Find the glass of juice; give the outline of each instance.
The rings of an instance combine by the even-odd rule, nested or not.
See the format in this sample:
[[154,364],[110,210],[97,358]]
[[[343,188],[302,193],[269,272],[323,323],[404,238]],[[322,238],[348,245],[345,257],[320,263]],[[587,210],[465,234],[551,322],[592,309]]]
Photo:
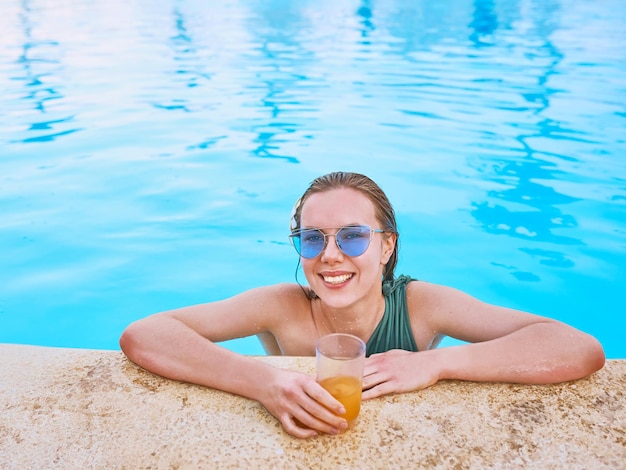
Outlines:
[[359,414],[361,403],[362,382],[366,345],[361,339],[353,335],[340,333],[336,333],[321,337],[316,344],[316,362],[317,382],[339,401],[343,404],[346,410],[343,416],[351,427]]

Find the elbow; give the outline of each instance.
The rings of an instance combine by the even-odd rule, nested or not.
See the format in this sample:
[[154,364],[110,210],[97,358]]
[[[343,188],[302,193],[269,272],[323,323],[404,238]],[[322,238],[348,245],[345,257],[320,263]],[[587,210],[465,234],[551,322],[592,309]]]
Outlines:
[[583,376],[587,376],[603,368],[605,364],[606,360],[605,354],[602,346],[598,340],[592,336],[588,335],[585,347],[584,363],[585,373]]
[[583,334],[584,335],[577,344],[577,352],[576,359],[570,362],[569,366],[565,368],[564,373],[563,381],[576,380],[587,377],[603,368],[606,360],[604,351],[599,341],[591,335]]
[[583,332],[579,331],[573,335],[569,334],[566,347],[559,353],[555,356],[556,361],[552,363],[549,372],[537,383],[559,383],[582,379],[602,369],[605,363],[605,353],[599,341],[592,336]]
[[143,348],[142,347],[143,342],[142,337],[143,328],[141,326],[141,320],[140,320],[129,325],[123,332],[119,340],[119,344],[121,349],[128,359],[137,364],[142,365],[143,360],[141,360]]

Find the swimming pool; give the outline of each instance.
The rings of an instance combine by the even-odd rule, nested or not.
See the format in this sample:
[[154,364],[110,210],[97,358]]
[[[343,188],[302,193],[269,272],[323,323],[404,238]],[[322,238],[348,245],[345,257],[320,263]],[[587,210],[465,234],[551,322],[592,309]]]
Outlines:
[[[626,278],[626,8],[621,0],[506,1],[488,0],[296,2],[284,0],[204,2],[196,0],[4,1],[0,25],[0,208],[0,342],[116,350],[119,334],[129,322],[157,311],[226,297],[252,286],[293,280],[297,257],[287,240],[289,214],[294,201],[314,177],[332,170],[362,171],[377,181],[394,201],[402,234],[398,272],[463,289],[482,299],[563,320],[598,337],[610,358],[625,358],[626,309],[622,293]],[[263,353],[255,338],[228,344],[237,351]]]

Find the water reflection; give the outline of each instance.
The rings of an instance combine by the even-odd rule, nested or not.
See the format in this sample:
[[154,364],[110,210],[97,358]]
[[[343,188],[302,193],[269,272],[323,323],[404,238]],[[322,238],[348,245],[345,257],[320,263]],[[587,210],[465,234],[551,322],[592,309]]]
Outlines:
[[[27,262],[16,255],[0,275],[14,285],[34,286],[37,278],[60,299],[73,299],[95,286],[118,286],[116,276],[131,278],[140,291],[111,297],[111,288],[76,306],[76,319],[98,302],[107,315],[127,324],[128,297],[161,309],[161,301],[142,294],[161,284],[157,272],[188,272],[198,284],[186,283],[183,276],[170,287],[180,292],[203,291],[209,274],[231,290],[239,290],[248,250],[254,251],[265,280],[282,277],[281,264],[266,261],[263,245],[243,248],[230,240],[232,225],[267,229],[272,220],[284,220],[285,205],[292,203],[295,181],[307,181],[313,172],[353,168],[390,183],[403,216],[426,210],[438,216],[408,230],[442,252],[454,245],[464,248],[469,278],[482,279],[486,261],[524,282],[543,281],[549,289],[552,276],[584,279],[568,281],[572,304],[587,302],[582,293],[589,279],[602,279],[603,301],[607,308],[617,298],[609,291],[623,279],[624,230],[623,107],[623,21],[606,7],[575,0],[561,11],[556,0],[411,0],[332,2],[273,0],[226,1],[220,7],[197,0],[166,2],[101,2],[52,4],[25,0],[8,0],[13,7],[1,45],[7,57],[0,73],[9,91],[1,96],[6,128],[18,129],[5,151],[25,158],[12,158],[0,184],[6,215],[1,235],[33,260]],[[92,268],[83,283],[59,261],[34,265],[37,253],[58,253],[78,259],[84,251],[69,246],[77,242],[103,249],[93,258],[123,260],[99,279]],[[31,312],[43,311],[34,299],[53,298],[20,290],[3,305],[11,317],[33,324]],[[210,240],[211,247],[223,244],[234,249],[209,250],[212,266],[226,266],[227,272],[195,267],[202,256],[188,255],[194,247],[207,246],[206,230],[216,233],[226,234]],[[170,236],[190,251],[163,258],[148,255],[168,249],[161,241]],[[132,234],[131,242],[105,246],[106,234]],[[45,311],[64,315],[65,306],[49,302]],[[143,158],[180,153],[189,152],[181,158]],[[52,279],[37,274],[45,271],[62,273]],[[79,125],[90,130],[71,139]],[[455,278],[441,268],[444,283]],[[517,252],[524,269],[513,266]],[[240,204],[242,199],[258,201],[254,205]],[[32,240],[39,242],[40,251],[31,249]],[[210,213],[209,223],[195,222]],[[245,280],[257,279],[246,269]]]
[[172,43],[174,51],[174,60],[177,65],[176,74],[178,78],[182,79],[185,85],[189,88],[193,88],[210,81],[214,73],[207,71],[205,63],[200,57],[200,52],[195,45],[193,38],[186,27],[187,20],[185,16],[179,8],[175,8],[173,12],[175,27],[175,34],[170,39]]
[[373,17],[374,17],[372,5],[371,4],[372,2],[368,0],[364,0],[359,7],[356,12],[362,26],[361,31],[361,36],[366,39],[370,34],[370,33],[376,29],[373,22]]
[[255,133],[253,155],[260,158],[282,159],[292,163],[299,163],[299,159],[285,149],[286,144],[295,140],[305,142],[310,136],[302,135],[303,122],[307,121],[311,112],[316,112],[317,108],[306,105],[311,101],[308,87],[312,85],[310,78],[303,74],[308,62],[314,58],[299,41],[300,32],[310,30],[309,20],[304,12],[307,4],[299,2],[270,2],[258,4],[248,23],[248,30],[251,34],[254,50],[246,54],[248,63],[254,64],[256,72],[250,81],[243,85],[247,94],[255,98],[249,105],[260,112],[261,117],[257,117],[248,119],[250,130]]
[[492,45],[494,40],[493,35],[498,28],[498,18],[495,12],[495,4],[494,0],[476,0],[474,3],[474,13],[469,26],[472,30],[472,32],[469,37],[473,44],[477,47],[488,45]]
[[184,87],[182,92],[177,88],[173,88],[170,95],[159,96],[159,101],[151,103],[154,108],[170,111],[181,111],[189,113],[202,109],[203,105],[199,105],[197,100],[187,96],[187,89],[196,87],[211,80],[212,74],[204,70],[205,65],[200,58],[192,36],[188,31],[186,18],[179,7],[175,7],[172,12],[174,33],[168,39],[173,52],[173,58],[174,70],[166,72],[176,84],[182,83]]
[[[39,135],[35,137],[29,137],[25,138],[20,141],[22,143],[47,142],[52,141],[62,136],[71,134],[81,129],[72,129],[53,133],[49,134]],[[70,121],[74,118],[70,117],[71,118],[59,120],[47,121],[35,123],[28,129],[30,130],[51,129],[53,124],[62,123]]]
[[[23,81],[25,90],[22,100],[34,109],[38,115],[50,113],[56,101],[65,98],[59,87],[53,84],[62,82],[54,76],[61,68],[61,61],[56,58],[62,54],[59,42],[53,39],[40,39],[35,36],[46,29],[35,30],[36,21],[32,17],[36,15],[32,9],[29,1],[21,1],[20,23],[23,36],[22,52],[16,61],[23,71],[23,75],[11,77],[15,80]],[[74,121],[73,115],[63,117],[57,118],[47,118],[41,121],[36,121],[37,117],[30,116],[36,122],[31,122],[28,128],[28,137],[13,142],[31,143],[52,141],[61,136],[71,134],[79,130],[78,128],[68,129],[67,123]]]
[[[553,186],[539,182],[558,181],[561,171],[553,160],[559,155],[551,155],[552,161],[548,161],[546,154],[532,142],[541,142],[545,139],[561,138],[567,132],[546,116],[550,107],[551,97],[555,92],[547,83],[564,56],[551,42],[555,22],[551,15],[559,15],[559,9],[553,6],[536,12],[539,16],[533,19],[532,41],[541,43],[540,49],[527,53],[533,54],[537,61],[545,63],[536,78],[536,86],[523,88],[519,93],[524,100],[529,103],[528,107],[521,107],[519,112],[530,113],[535,116],[534,132],[518,135],[516,139],[522,148],[521,156],[503,153],[500,158],[482,157],[482,165],[476,168],[481,174],[481,178],[501,184],[505,189],[488,191],[486,201],[473,201],[471,214],[480,222],[483,229],[489,233],[508,236],[534,242],[541,242],[559,245],[583,245],[582,241],[572,236],[562,235],[563,229],[575,228],[578,224],[575,217],[560,208],[579,199],[559,193]],[[499,25],[492,0],[477,0],[475,6],[470,39],[476,47],[485,46],[485,36],[493,37]],[[540,263],[563,268],[573,267],[574,263],[561,251],[521,248],[523,252],[540,259]],[[539,279],[531,273],[516,273],[519,280],[533,281]],[[562,159],[573,158],[563,154]]]

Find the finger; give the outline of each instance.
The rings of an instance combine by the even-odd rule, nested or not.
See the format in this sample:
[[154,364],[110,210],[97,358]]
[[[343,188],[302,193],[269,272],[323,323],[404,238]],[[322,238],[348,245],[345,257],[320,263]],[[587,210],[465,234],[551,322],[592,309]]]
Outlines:
[[390,378],[389,373],[380,370],[376,370],[367,375],[364,375],[363,380],[363,389],[364,391],[372,388],[376,386],[389,380]]
[[378,353],[372,355],[365,360],[364,367],[364,376],[370,375],[377,372],[379,370],[384,366],[387,357],[387,353]]
[[287,433],[294,437],[303,439],[307,439],[318,435],[318,432],[314,429],[311,428],[304,425],[295,418],[288,415],[285,415],[280,421],[284,428]]
[[332,412],[334,411],[345,413],[343,405],[335,399],[315,381],[312,380],[302,384],[302,388],[291,396],[284,404],[286,408],[276,416],[288,433],[296,437],[306,438],[311,437],[318,432],[330,434],[335,434],[347,427],[347,421],[342,417]]
[[312,399],[305,403],[308,405],[307,410],[313,414],[320,417],[324,416],[328,417],[332,416],[341,415],[346,412],[345,408],[342,403],[332,396],[329,392],[316,382],[310,382],[305,389],[306,394]]
[[376,373],[378,369],[377,365],[373,363],[368,363],[364,365],[363,374],[363,378],[367,377]]
[[368,376],[363,378],[363,385],[362,400],[365,400],[392,393],[396,391],[393,382],[392,377],[389,373],[378,371],[377,372]]
[[337,430],[341,430],[347,428],[348,423],[341,415],[345,414],[346,410],[342,403],[337,400],[317,383],[313,383],[306,391],[309,395],[309,399],[304,401],[301,406],[306,412],[318,422],[314,425],[316,429],[321,429],[317,426],[322,426],[324,432],[336,433]]
[[306,410],[302,409],[301,412],[295,413],[294,421],[296,421],[296,424],[305,429],[309,429],[317,433],[334,434],[338,434],[342,428],[332,425],[327,422],[321,420],[310,414]]
[[362,396],[362,400],[364,401],[393,393],[395,392],[388,382],[384,382],[363,391]]
[[329,434],[337,434],[342,430],[347,428],[348,424],[346,420],[342,417],[332,413],[326,408],[311,398],[307,396],[293,412],[293,417],[302,425],[307,428],[313,429],[317,431]]

